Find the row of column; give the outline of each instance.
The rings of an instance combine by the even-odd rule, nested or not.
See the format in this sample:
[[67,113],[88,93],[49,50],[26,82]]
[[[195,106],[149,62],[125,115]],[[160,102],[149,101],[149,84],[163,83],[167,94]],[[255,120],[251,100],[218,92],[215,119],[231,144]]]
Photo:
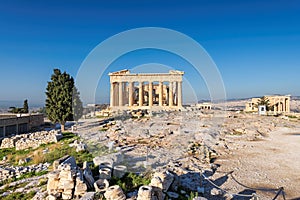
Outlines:
[[289,99],[284,99],[280,100],[276,103],[274,105],[274,112],[290,112],[290,110]]
[[0,138],[3,137],[10,135],[18,134],[23,133],[28,131],[28,124],[26,123],[19,124],[17,123],[13,125],[5,125],[0,127]]
[[[133,106],[134,102],[133,96],[134,90],[134,82],[128,82],[128,95],[124,92],[126,87],[126,82],[113,82],[115,83],[111,83],[110,92],[110,105],[111,107],[116,106],[123,106],[124,104],[124,97],[129,99],[128,100],[128,104],[129,106]],[[176,82],[170,82],[169,81],[168,106],[173,106],[174,99],[173,98],[173,84],[177,84],[177,106],[180,107],[182,106],[182,84],[181,80]],[[138,88],[139,94],[138,105],[141,106],[143,105],[144,94],[143,87],[143,82],[139,82]],[[148,106],[153,106],[153,82],[149,82],[148,96],[148,100],[149,102]],[[159,106],[163,106],[163,82],[159,82],[158,90],[159,90],[158,94],[159,98]]]

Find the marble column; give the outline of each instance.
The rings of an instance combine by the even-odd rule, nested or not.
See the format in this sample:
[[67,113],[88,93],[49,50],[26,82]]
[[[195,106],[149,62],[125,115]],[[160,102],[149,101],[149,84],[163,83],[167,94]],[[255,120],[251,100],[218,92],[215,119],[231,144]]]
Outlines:
[[286,100],[286,112],[290,112],[290,102],[288,97]]
[[119,82],[119,106],[123,106],[123,82]]
[[149,98],[148,103],[149,101],[149,106],[153,106],[153,86],[152,82],[149,81],[149,88],[148,93],[149,97],[148,100]]
[[160,106],[164,105],[162,104],[163,100],[163,82],[160,81],[159,84],[159,106]]
[[128,95],[126,90],[127,84],[127,82],[123,82],[122,86],[123,88],[123,98],[122,102],[123,100],[123,105],[129,104],[128,103],[128,96],[126,95]]
[[114,100],[115,102],[114,97],[115,99],[114,94],[114,83],[111,83],[110,86],[110,107],[113,107],[115,104]]
[[143,82],[139,82],[139,106],[143,106]]
[[128,99],[129,103],[128,102],[129,106],[132,106],[133,104],[133,84],[135,83],[131,82],[127,83],[129,84],[129,94],[127,95],[129,95]]
[[178,92],[177,90],[178,94],[178,105],[176,106],[181,107],[182,107],[182,82],[180,81],[176,84],[178,84]]
[[173,83],[171,82],[169,82],[169,106],[173,106]]

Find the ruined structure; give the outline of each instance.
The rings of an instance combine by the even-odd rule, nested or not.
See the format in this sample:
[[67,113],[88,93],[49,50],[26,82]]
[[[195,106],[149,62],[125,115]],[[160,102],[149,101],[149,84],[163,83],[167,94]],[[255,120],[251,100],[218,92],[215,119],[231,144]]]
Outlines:
[[52,131],[43,131],[30,133],[26,134],[22,134],[11,137],[4,138],[0,143],[0,149],[9,148],[16,148],[16,150],[22,150],[30,148],[34,148],[33,149],[38,147],[42,144],[56,143],[57,142],[63,137],[60,131],[54,130],[50,130]]
[[131,74],[129,70],[124,70],[116,72],[109,73],[110,79],[110,105],[111,109],[148,109],[156,106],[163,109],[178,109],[182,108],[182,77],[184,73],[183,71],[170,70],[169,73],[155,73]]
[[[275,96],[266,96],[269,101],[269,107],[271,107],[271,112],[275,113],[273,114],[282,113],[289,113],[290,111],[290,95],[286,95],[282,96],[281,95],[277,95]],[[245,111],[248,112],[258,112],[258,105],[260,98],[253,98],[252,97],[251,102],[247,102],[246,105]]]
[[203,102],[205,103],[200,103],[196,104],[196,107],[200,110],[211,110],[212,108],[212,104],[208,102]]
[[84,180],[86,180],[84,174],[77,166],[74,157],[66,156],[61,160],[55,161],[59,163],[60,163],[57,168],[55,167],[53,171],[49,173],[48,174],[47,191],[48,195],[46,199],[50,200],[51,199],[72,199],[77,198],[77,199],[83,196],[84,196],[87,191],[88,188]]
[[1,114],[0,117],[0,138],[3,137],[3,138],[9,136],[28,132],[29,130],[36,129],[38,130],[40,125],[41,126],[44,122],[44,115],[42,114],[13,114],[9,113],[11,114]]

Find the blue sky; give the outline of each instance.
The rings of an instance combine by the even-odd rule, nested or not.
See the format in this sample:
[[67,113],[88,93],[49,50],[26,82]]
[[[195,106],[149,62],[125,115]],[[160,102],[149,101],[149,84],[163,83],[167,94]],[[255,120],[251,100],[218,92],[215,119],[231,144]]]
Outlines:
[[[22,101],[27,98],[30,103],[45,103],[45,89],[54,68],[59,68],[75,77],[81,64],[88,54],[102,41],[120,32],[139,27],[162,27],[171,29],[184,33],[201,44],[215,62],[222,76],[228,98],[240,98],[270,94],[283,94],[300,95],[299,83],[300,65],[300,1],[255,1],[217,1],[213,0],[201,1],[159,1],[155,0],[149,1],[70,1],[20,1],[0,1],[0,63],[1,69],[0,90],[0,100]],[[143,63],[156,62],[178,68],[183,65],[190,83],[195,82],[192,71],[186,62],[166,52],[146,50],[141,52],[134,52],[122,56],[109,67],[107,71],[113,71],[124,68],[132,68]],[[108,100],[107,76],[100,80],[97,92],[98,100],[104,102]],[[210,98],[204,83],[199,83],[196,88],[197,99],[205,99]]]

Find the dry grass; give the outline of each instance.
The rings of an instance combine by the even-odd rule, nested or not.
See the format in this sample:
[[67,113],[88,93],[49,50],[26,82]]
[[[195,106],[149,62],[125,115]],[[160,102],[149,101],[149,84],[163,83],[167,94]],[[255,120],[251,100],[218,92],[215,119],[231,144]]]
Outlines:
[[59,149],[61,146],[60,142],[52,144],[50,144],[52,145],[48,147],[49,151],[52,151],[56,149]]
[[45,157],[41,149],[34,151],[32,160],[34,164],[44,163],[45,161]]

